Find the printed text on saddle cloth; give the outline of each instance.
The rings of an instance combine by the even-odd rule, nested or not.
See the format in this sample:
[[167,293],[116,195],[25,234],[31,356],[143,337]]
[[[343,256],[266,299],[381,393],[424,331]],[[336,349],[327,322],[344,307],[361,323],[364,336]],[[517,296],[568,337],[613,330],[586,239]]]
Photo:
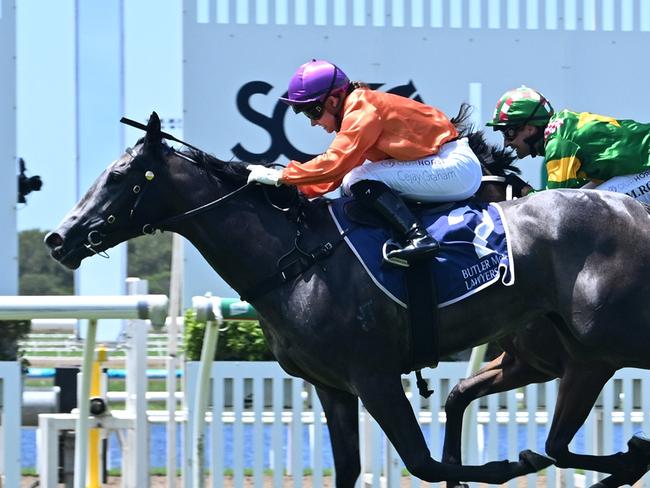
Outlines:
[[647,204],[650,204],[650,170],[635,174],[614,177],[595,187],[595,189],[600,190],[609,191],[627,194],[633,198]]
[[[428,232],[441,243],[440,251],[431,262],[432,270],[438,286],[439,306],[445,306],[463,299],[497,282],[509,286],[514,283],[514,267],[510,254],[503,215],[497,205],[472,201],[459,203],[449,211],[425,214],[420,216]],[[396,302],[405,306],[407,300],[402,268],[384,263],[381,248],[390,236],[385,229],[370,227],[361,227],[348,234],[345,241],[363,265],[377,286]],[[330,210],[340,232],[353,226],[343,209],[346,198],[331,201]]]

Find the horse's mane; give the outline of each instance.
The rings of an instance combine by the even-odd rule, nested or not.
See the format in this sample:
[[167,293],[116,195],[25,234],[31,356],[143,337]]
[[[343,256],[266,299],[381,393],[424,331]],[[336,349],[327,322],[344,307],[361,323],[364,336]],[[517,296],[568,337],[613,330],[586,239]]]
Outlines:
[[[207,153],[193,149],[187,149],[186,155],[200,166],[212,177],[241,186],[245,185],[247,181],[249,173],[247,166],[252,163],[232,160],[230,161],[225,161]],[[275,203],[281,207],[291,207],[304,204],[310,200],[299,192],[297,187],[292,185],[282,185],[279,187],[265,187],[265,190],[270,191],[269,196]]]
[[218,158],[205,152],[193,149],[188,149],[184,154],[194,161],[208,173],[221,179],[242,184],[246,183],[249,172],[246,168],[248,163],[237,161],[225,161]]
[[459,132],[459,136],[468,138],[470,147],[479,159],[487,168],[491,174],[502,176],[508,173],[520,174],[521,170],[513,164],[517,158],[511,149],[503,148],[489,143],[485,140],[485,136],[483,130],[477,130],[469,120],[473,107],[467,103],[462,103],[458,113],[451,121]]

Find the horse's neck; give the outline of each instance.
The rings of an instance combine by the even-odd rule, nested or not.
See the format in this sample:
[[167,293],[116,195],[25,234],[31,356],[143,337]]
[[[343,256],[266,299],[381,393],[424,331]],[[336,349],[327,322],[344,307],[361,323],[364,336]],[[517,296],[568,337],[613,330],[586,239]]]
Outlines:
[[292,248],[297,228],[287,217],[264,201],[257,189],[251,189],[227,203],[210,211],[187,220],[177,230],[192,243],[215,271],[233,288],[240,293],[277,272],[277,261]]

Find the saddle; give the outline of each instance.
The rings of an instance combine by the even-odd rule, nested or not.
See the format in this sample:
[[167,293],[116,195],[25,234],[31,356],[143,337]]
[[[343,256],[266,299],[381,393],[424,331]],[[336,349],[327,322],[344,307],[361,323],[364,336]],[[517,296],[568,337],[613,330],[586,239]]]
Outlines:
[[[384,220],[374,211],[370,209],[357,200],[349,199],[343,204],[343,209],[349,220],[363,226],[369,227],[382,228],[391,231],[386,225]],[[406,200],[404,202],[407,206],[417,217],[421,218],[429,214],[441,213],[454,207],[455,203],[423,203]]]
[[[385,249],[402,236],[394,236],[384,244],[384,262],[390,265],[403,267],[407,291],[408,309],[412,343],[411,354],[411,362],[409,370],[415,370],[418,389],[423,398],[428,398],[433,392],[421,375],[421,369],[428,367],[435,368],[439,362],[438,331],[438,299],[435,281],[429,260],[407,263],[396,263],[387,258]],[[392,233],[392,229],[387,226],[382,218],[375,212],[356,200],[352,199],[344,204],[343,209],[350,221],[368,227],[384,228]],[[405,201],[407,205],[414,215],[420,218],[429,213],[440,213],[452,208],[454,204],[450,203],[429,203],[425,204],[409,201]]]

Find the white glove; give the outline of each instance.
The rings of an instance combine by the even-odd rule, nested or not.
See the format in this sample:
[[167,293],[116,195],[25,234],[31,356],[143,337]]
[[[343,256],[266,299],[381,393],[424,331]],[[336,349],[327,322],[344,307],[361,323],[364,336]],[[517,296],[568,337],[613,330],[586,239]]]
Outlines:
[[282,175],[282,170],[271,168],[260,165],[248,165],[247,168],[250,172],[246,183],[257,182],[268,185],[279,186],[281,183],[280,179]]

